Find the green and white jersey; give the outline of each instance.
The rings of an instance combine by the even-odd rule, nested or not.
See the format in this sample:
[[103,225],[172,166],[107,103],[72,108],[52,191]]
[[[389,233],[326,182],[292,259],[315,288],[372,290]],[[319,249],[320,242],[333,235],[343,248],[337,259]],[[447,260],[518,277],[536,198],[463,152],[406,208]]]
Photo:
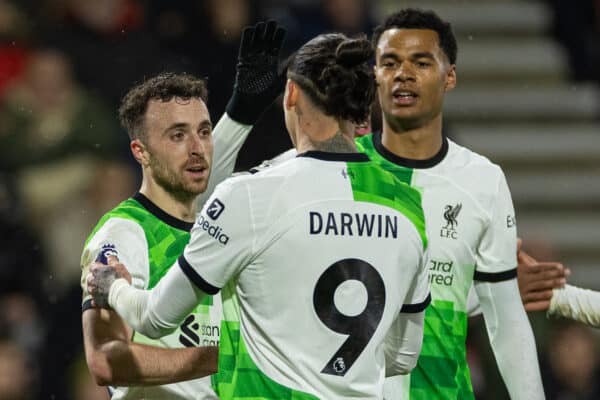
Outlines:
[[[193,224],[178,219],[164,212],[141,193],[137,193],[134,197],[123,202],[102,217],[86,242],[81,261],[82,269],[83,311],[91,307],[91,296],[87,293],[85,280],[90,262],[96,261],[106,262],[106,257],[115,254],[131,273],[133,286],[142,289],[150,289],[155,286],[182,253],[190,238],[190,231]],[[221,307],[219,296],[209,297],[190,314],[175,332],[158,340],[153,340],[135,332],[132,341],[165,348],[176,348],[198,346],[216,346],[219,342]],[[200,379],[162,386],[124,387],[113,388],[112,399],[217,399],[212,389],[210,377]]]
[[217,393],[221,399],[281,400],[286,399],[381,399],[383,394],[384,362],[383,341],[400,312],[422,312],[430,299],[424,251],[426,242],[420,193],[371,163],[366,155],[307,152],[296,158],[255,174],[232,178],[219,185],[199,215],[179,265],[190,280],[206,293],[215,293],[221,289],[224,317],[221,332]]
[[403,181],[418,189],[422,194],[429,244],[429,268],[432,302],[426,313],[423,348],[417,366],[409,376],[397,377],[386,380],[386,399],[406,399],[415,400],[474,399],[469,370],[467,365],[465,344],[467,329],[467,296],[474,280],[494,282],[516,278],[516,236],[515,217],[510,193],[502,170],[487,159],[445,138],[441,151],[431,159],[418,161],[400,158],[384,148],[381,142],[381,132],[356,139],[359,149],[369,155],[371,159]]

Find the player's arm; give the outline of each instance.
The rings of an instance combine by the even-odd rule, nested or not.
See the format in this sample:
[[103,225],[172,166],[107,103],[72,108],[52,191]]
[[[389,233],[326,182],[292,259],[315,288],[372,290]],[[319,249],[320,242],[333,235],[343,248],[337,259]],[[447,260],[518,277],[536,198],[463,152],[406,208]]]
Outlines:
[[97,306],[104,307],[110,306],[127,322],[132,329],[151,338],[159,338],[173,332],[190,312],[206,297],[207,293],[197,288],[181,270],[180,263],[176,262],[167,273],[152,290],[145,290],[134,288],[126,279],[121,276],[115,267],[127,268],[120,264],[103,265],[96,263],[92,266],[87,277],[87,287]]
[[[240,271],[247,263],[254,244],[254,225],[249,204],[249,195],[245,185],[237,185],[230,183],[239,179],[232,178],[219,185],[199,215],[198,219],[191,232],[191,239],[184,249],[184,253],[152,290],[142,290],[132,287],[120,274],[115,265],[104,266],[96,263],[87,277],[87,287],[96,304],[104,307],[110,305],[134,330],[152,338],[161,337],[175,330],[186,316],[208,295],[214,295],[224,286],[231,277]],[[216,226],[220,232],[217,238],[211,232],[216,231]],[[219,204],[219,211],[215,212],[215,204]]]
[[214,138],[213,164],[207,190],[198,197],[199,204],[204,204],[217,185],[232,174],[238,154],[252,127],[270,104],[283,92],[285,81],[285,72],[280,69],[279,58],[285,35],[285,30],[274,21],[270,21],[245,28],[242,34],[238,55],[238,61],[233,93],[227,105],[226,112],[221,118],[215,127],[213,134]]
[[421,258],[420,264],[414,277],[413,281],[400,312],[393,323],[385,338],[384,345],[384,350],[386,362],[386,377],[407,374],[416,366],[423,342],[423,335],[425,311],[431,300],[428,271],[427,266],[428,260],[426,251]]
[[[566,284],[566,279],[570,274],[570,270],[557,262],[539,262],[521,249],[522,242],[519,238],[517,241],[517,259],[518,263],[517,272],[517,276],[520,295],[526,311],[546,311],[550,306],[550,302],[553,296],[553,290],[562,288]],[[467,299],[467,312],[469,317],[481,314],[481,309],[479,304],[479,300],[473,287],[472,286]]]
[[600,327],[600,292],[596,291],[583,289],[570,285],[566,285],[562,288],[554,289],[548,310],[548,316],[561,317],[575,320],[593,327]]
[[535,340],[520,297],[516,276],[516,246],[516,228],[514,224],[514,211],[509,190],[503,175],[500,175],[487,226],[477,249],[477,264],[474,276],[474,284],[483,314],[491,346],[493,350],[499,370],[512,399],[534,400],[543,399],[544,395],[538,361]]
[[475,285],[482,309],[491,346],[499,369],[510,395],[511,399],[544,399],[544,394],[541,379],[534,336],[519,296],[516,278],[507,281],[493,282],[476,282]]
[[104,309],[91,308],[83,312],[82,319],[83,335],[86,359],[90,372],[98,385],[126,386],[160,385],[198,378],[215,373],[217,368],[218,347],[197,347],[177,349],[166,349],[138,344],[131,342],[132,331],[120,317],[113,311]]
[[467,314],[469,317],[473,317],[481,314],[482,312],[479,301],[476,291],[473,286],[472,286],[469,291],[467,298]]
[[404,313],[399,314],[393,324],[385,339],[384,346],[386,365],[386,377],[397,375],[405,375],[415,368],[422,347],[424,323],[424,310],[418,312]]
[[[86,358],[90,371],[98,384],[124,386],[165,384],[205,376],[216,371],[217,348],[165,349],[131,343],[132,330],[115,312],[94,308],[84,278],[82,285],[84,297],[82,317],[82,327]],[[120,269],[118,273],[139,288],[144,288],[148,279],[147,255],[147,245],[144,232],[140,226],[132,221],[116,218],[112,218],[105,223],[87,243],[82,256],[83,278],[87,276],[89,266],[95,260],[100,263],[117,263],[119,257],[131,265],[131,274],[126,269]]]
[[564,284],[571,271],[560,263],[554,262],[539,262],[521,249],[521,242],[519,239],[518,254],[519,287],[526,310],[531,311],[542,311],[546,310],[549,316],[561,317],[575,320],[594,327],[600,327],[600,293]]

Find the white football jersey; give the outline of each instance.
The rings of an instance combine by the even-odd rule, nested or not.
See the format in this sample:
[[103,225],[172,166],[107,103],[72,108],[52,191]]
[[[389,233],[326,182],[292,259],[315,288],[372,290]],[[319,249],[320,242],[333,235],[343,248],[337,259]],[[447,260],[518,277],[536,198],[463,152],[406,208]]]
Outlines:
[[386,382],[386,399],[474,399],[466,357],[467,309],[467,296],[474,280],[494,282],[516,278],[516,228],[515,215],[510,193],[502,170],[486,158],[445,138],[440,153],[428,160],[410,160],[399,157],[385,149],[381,142],[381,132],[356,139],[359,149],[369,155],[374,162],[421,192],[429,247],[429,268],[432,302],[426,313],[423,348],[417,366],[409,376],[394,377]]
[[[83,311],[91,307],[91,296],[87,293],[85,279],[87,275],[89,264],[94,261],[102,254],[115,254],[128,269],[132,277],[132,286],[141,289],[151,289],[174,263],[182,252],[190,237],[189,232],[193,224],[178,220],[167,214],[139,193],[104,215],[86,242],[81,261],[82,271],[81,285],[83,292]],[[174,332],[157,340],[151,339],[135,331],[132,342],[167,348],[176,348],[196,346],[218,346],[222,313],[220,296],[210,296],[186,317],[180,327]],[[214,128],[214,150],[210,181],[207,190],[197,198],[198,204],[202,206],[216,185],[232,173],[237,153],[252,127],[240,124],[224,114]],[[111,398],[115,400],[126,399],[182,399],[209,400],[217,398],[212,387],[211,376],[198,379],[158,386],[136,386],[111,388]]]
[[[141,289],[151,289],[175,262],[189,240],[193,224],[171,217],[139,192],[135,196],[123,202],[103,216],[87,241],[82,256],[81,264],[82,268],[83,311],[91,307],[91,296],[87,293],[86,280],[89,264],[97,260],[105,263],[108,256],[113,255],[126,265],[132,277],[132,286]],[[220,296],[210,296],[186,317],[180,327],[170,334],[156,340],[151,339],[137,332],[132,337],[133,342],[165,348],[177,348],[203,346],[218,346],[220,325],[222,316]],[[168,385],[152,386],[115,387],[110,389],[112,399],[196,399],[200,400],[217,399],[211,385],[210,377],[197,379]]]
[[180,267],[199,288],[211,295],[221,289],[224,313],[221,335],[217,393],[221,399],[336,399],[349,398],[374,399],[382,397],[384,370],[383,340],[399,313],[422,311],[430,301],[425,256],[426,239],[420,193],[371,163],[366,155],[307,152],[296,158],[253,175],[232,178],[219,185],[202,210],[192,230],[192,237],[179,262]]

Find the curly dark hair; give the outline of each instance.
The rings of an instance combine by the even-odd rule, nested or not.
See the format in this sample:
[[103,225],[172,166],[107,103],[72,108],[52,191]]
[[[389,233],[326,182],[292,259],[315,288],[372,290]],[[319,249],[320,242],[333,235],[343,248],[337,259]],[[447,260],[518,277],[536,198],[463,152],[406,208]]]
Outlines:
[[308,95],[313,103],[327,115],[351,121],[357,123],[361,123],[367,120],[376,92],[374,72],[372,66],[373,49],[369,41],[365,37],[351,38],[339,33],[332,33],[319,35],[302,46],[289,61],[288,70],[288,77],[298,84]]
[[184,99],[199,98],[206,103],[208,95],[206,81],[185,73],[168,73],[160,74],[144,81],[130,89],[123,98],[118,111],[121,124],[126,131],[131,139],[144,139],[145,133],[143,126],[144,117],[150,100],[159,100],[167,102],[174,97],[178,97]]
[[406,8],[390,15],[379,25],[374,30],[372,40],[373,46],[376,47],[382,34],[387,30],[396,28],[399,29],[427,29],[435,31],[438,35],[439,39],[439,45],[447,57],[451,64],[456,64],[457,54],[457,42],[450,23],[443,20],[433,11],[410,8]]

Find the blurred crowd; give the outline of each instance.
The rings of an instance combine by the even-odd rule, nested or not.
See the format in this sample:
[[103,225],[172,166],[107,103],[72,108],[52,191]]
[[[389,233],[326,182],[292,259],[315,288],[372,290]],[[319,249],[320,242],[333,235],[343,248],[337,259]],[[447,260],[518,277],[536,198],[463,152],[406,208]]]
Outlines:
[[[33,399],[107,399],[107,391],[96,386],[87,371],[81,344],[79,258],[84,241],[100,216],[136,191],[140,176],[129,152],[127,136],[117,123],[116,111],[121,96],[133,84],[162,70],[184,71],[208,78],[210,112],[214,123],[224,111],[233,83],[238,43],[243,27],[260,19],[275,18],[287,28],[286,54],[322,31],[339,31],[349,34],[371,31],[376,21],[378,1],[356,0],[289,1],[265,0],[112,0],[92,1],[70,0],[0,0],[0,277],[0,400]],[[600,399],[598,339],[590,330],[575,324],[548,324],[542,359],[549,399]],[[600,1],[581,1],[581,9],[564,0],[548,0],[556,11],[555,36],[568,47],[574,79],[600,80]],[[238,169],[246,169],[292,146],[284,132],[283,117],[278,105],[273,105],[248,139],[238,162]],[[468,339],[474,384],[482,399],[491,398],[490,355],[481,321],[472,321],[474,334]]]

